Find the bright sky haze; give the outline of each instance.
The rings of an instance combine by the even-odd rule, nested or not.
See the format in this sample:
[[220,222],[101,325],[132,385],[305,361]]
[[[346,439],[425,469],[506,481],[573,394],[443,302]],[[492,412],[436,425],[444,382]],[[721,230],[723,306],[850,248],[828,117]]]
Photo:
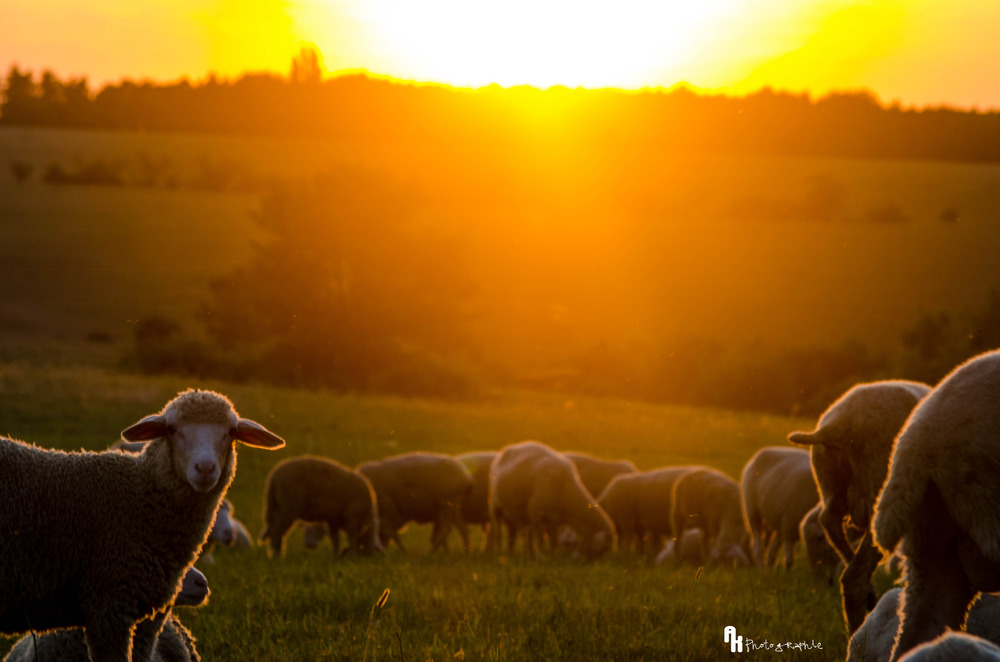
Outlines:
[[907,106],[948,105],[963,108],[1000,109],[1000,42],[994,35],[1000,20],[1000,1],[983,0],[622,0],[150,0],[140,3],[108,0],[15,0],[0,4],[0,25],[5,26],[0,46],[0,65],[39,71],[51,68],[59,77],[86,76],[94,88],[126,78],[167,82],[184,77],[198,81],[213,73],[229,79],[254,70],[287,74],[293,56],[306,44],[314,44],[322,52],[326,71],[362,70],[401,79],[474,87],[492,84],[573,87],[668,88],[682,82],[706,90],[740,95],[765,87],[820,96],[833,91],[870,90],[885,103],[898,101]]

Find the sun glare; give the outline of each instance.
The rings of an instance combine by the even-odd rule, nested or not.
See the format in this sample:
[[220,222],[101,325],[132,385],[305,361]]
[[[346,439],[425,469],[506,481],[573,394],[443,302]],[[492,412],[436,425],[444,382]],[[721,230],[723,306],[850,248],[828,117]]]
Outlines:
[[[352,21],[397,77],[467,86],[495,84],[510,86],[527,84],[543,88],[555,85],[593,87],[640,88],[655,79],[681,79],[692,62],[706,56],[720,26],[736,20],[747,0],[702,0],[695,2],[621,0],[617,2],[598,2],[591,0],[428,0],[418,3],[407,0],[368,0],[354,5]],[[322,44],[321,34],[310,38]]]

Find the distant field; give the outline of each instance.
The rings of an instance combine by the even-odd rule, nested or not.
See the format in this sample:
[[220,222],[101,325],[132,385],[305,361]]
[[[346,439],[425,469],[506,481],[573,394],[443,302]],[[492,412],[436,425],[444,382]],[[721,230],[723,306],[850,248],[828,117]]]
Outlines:
[[[539,659],[618,660],[692,660],[729,659],[721,634],[727,624],[759,642],[816,641],[824,648],[781,655],[782,660],[842,660],[845,649],[837,590],[813,578],[801,564],[790,572],[656,567],[614,552],[593,565],[553,557],[531,562],[520,555],[498,558],[453,551],[446,556],[428,557],[429,526],[411,526],[404,535],[411,554],[392,549],[384,559],[333,559],[327,542],[313,554],[303,548],[300,533],[292,531],[286,558],[269,561],[263,549],[216,551],[217,565],[203,567],[213,590],[209,605],[197,612],[179,612],[206,660],[388,660],[535,660]],[[159,407],[178,390],[187,386],[208,386],[230,394],[241,414],[259,420],[288,440],[286,449],[272,453],[241,448],[237,476],[230,493],[238,515],[254,534],[260,531],[263,481],[267,471],[280,459],[305,452],[325,455],[350,463],[416,449],[449,452],[494,448],[530,437],[563,449],[580,449],[611,457],[629,457],[643,470],[667,464],[705,462],[737,476],[744,462],[760,446],[782,444],[788,431],[812,426],[814,421],[690,408],[645,405],[623,401],[500,393],[477,403],[451,404],[432,401],[356,397],[220,383],[201,384],[170,378],[139,378],[88,368],[61,369],[0,363],[0,432],[52,447],[100,449],[115,439],[120,429]],[[372,608],[384,589],[391,589],[387,606],[369,623]]]
[[[475,341],[495,361],[528,369],[558,364],[568,355],[605,344],[640,361],[689,338],[710,338],[732,347],[771,345],[835,346],[853,338],[875,348],[892,348],[921,314],[982,307],[990,290],[1000,288],[995,249],[1000,243],[1000,166],[937,163],[856,161],[675,154],[576,154],[566,145],[536,145],[537,149],[485,155],[472,146],[439,150],[427,145],[357,144],[188,135],[30,130],[4,127],[0,137],[0,331],[128,341],[134,319],[163,313],[192,328],[209,280],[245,262],[254,243],[265,238],[251,216],[258,197],[238,184],[271,176],[298,177],[335,167],[374,167],[427,193],[421,218],[467,238],[477,291]],[[47,186],[39,181],[47,163],[68,167],[96,160],[119,161],[133,169],[140,160],[159,162],[175,188]],[[207,164],[231,172],[234,184],[219,193],[193,189],[189,184]],[[32,179],[19,186],[9,172],[15,160],[34,165]]]

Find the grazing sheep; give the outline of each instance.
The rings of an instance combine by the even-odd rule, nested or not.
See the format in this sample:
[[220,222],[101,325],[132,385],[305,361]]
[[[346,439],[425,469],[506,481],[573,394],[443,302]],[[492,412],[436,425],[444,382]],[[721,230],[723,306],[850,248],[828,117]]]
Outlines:
[[[848,662],[889,662],[899,626],[898,610],[902,595],[902,588],[892,588],[881,597],[873,610],[867,616],[862,625],[851,637],[848,648]],[[970,607],[965,622],[966,632],[1000,644],[1000,596],[982,594]]]
[[752,543],[752,552],[756,565],[771,567],[775,563],[778,549],[784,548],[784,564],[787,569],[793,566],[795,545],[800,537],[799,526],[805,516],[819,501],[818,491],[812,472],[809,453],[805,449],[789,447],[765,447],[756,452],[745,465],[741,478],[745,524]]
[[828,584],[832,585],[835,572],[840,561],[840,557],[831,545],[820,522],[820,514],[822,507],[822,503],[817,503],[803,518],[799,526],[799,535],[804,544],[809,565],[813,574],[826,580]]
[[369,554],[380,550],[377,498],[372,486],[366,477],[328,458],[304,455],[279,461],[271,470],[266,478],[263,511],[265,528],[260,537],[261,541],[269,545],[269,555],[282,556],[286,534],[297,521],[328,526],[335,554],[339,551],[339,531],[344,530],[348,540],[346,551]]
[[634,474],[638,471],[635,465],[629,460],[621,460],[613,461],[602,459],[586,453],[578,452],[565,452],[565,456],[575,464],[580,477],[581,481],[591,495],[596,498],[601,494],[614,477],[624,474]]
[[370,480],[378,499],[382,543],[387,546],[392,539],[403,549],[398,533],[410,522],[433,523],[432,538],[432,550],[447,550],[447,539],[452,526],[458,529],[465,550],[469,550],[468,533],[461,515],[461,509],[473,486],[473,478],[464,465],[451,456],[437,453],[413,452],[375,461],[363,462],[356,470]]
[[670,504],[674,538],[680,538],[688,528],[700,528],[705,532],[703,543],[703,556],[711,562],[731,561],[741,565],[749,565],[750,561],[744,549],[748,537],[744,526],[739,486],[733,479],[717,470],[709,468],[697,468],[680,475],[673,484]]
[[473,480],[472,488],[462,505],[461,513],[463,521],[467,524],[478,524],[482,526],[484,540],[489,542],[490,518],[488,501],[489,481],[489,466],[498,453],[494,451],[482,451],[480,452],[472,452],[456,455],[455,459],[462,463],[470,473]]
[[[914,407],[929,391],[928,385],[898,380],[860,384],[851,388],[824,412],[814,432],[793,432],[788,437],[792,443],[811,447],[811,462],[823,505],[819,519],[829,539],[846,564],[840,581],[845,622],[849,634],[856,630],[876,600],[870,581],[882,555],[875,547],[869,524],[877,495],[886,477],[893,440]],[[866,533],[855,551],[847,540],[845,529],[846,520]]]
[[526,548],[529,554],[536,555],[536,541],[547,535],[555,548],[560,528],[566,527],[574,533],[578,550],[591,559],[606,553],[614,544],[615,532],[610,519],[585,488],[573,463],[560,453],[539,442],[526,441],[507,446],[499,452],[490,467],[489,503],[493,522],[491,532],[494,538],[492,548],[500,550],[500,524],[506,524],[508,531],[508,550],[513,551],[518,531],[524,530]]
[[692,466],[662,467],[649,471],[630,474],[621,474],[612,479],[598,498],[598,502],[611,519],[617,532],[619,549],[624,551],[632,547],[638,552],[656,553],[663,548],[664,538],[671,539],[674,535],[670,513],[671,493],[674,482],[683,474],[697,467]]
[[900,630],[893,660],[912,648],[941,634],[947,628],[957,629],[975,593],[1000,591],[1000,446],[1000,350],[977,356],[956,368],[918,405],[900,432],[893,451],[888,476],[878,497],[872,527],[877,544],[888,553],[899,547],[903,555],[905,585]]
[[[26,635],[16,642],[5,658],[3,662],[44,662],[48,661],[71,662],[86,662],[90,660],[84,638],[84,631],[77,628],[53,630],[40,636]],[[200,658],[195,649],[193,636],[168,609],[154,617],[140,622],[136,628],[135,639],[139,641],[147,639],[154,643],[151,662],[197,662]],[[197,607],[206,603],[209,593],[208,584],[204,575],[192,565],[184,576],[181,589],[174,602],[173,607],[190,606]]]
[[1000,662],[1000,647],[989,641],[966,633],[949,631],[935,640],[922,644],[901,658],[902,662]]
[[43,449],[21,442],[0,438],[0,560],[0,632],[15,633],[84,626],[87,646],[93,660],[147,659],[152,651],[132,648],[132,635],[137,622],[163,611],[172,603],[186,568],[193,563],[206,539],[219,505],[234,476],[236,465],[235,441],[266,449],[283,447],[284,441],[257,423],[239,417],[226,397],[210,391],[188,390],[167,403],[161,413],[144,418],[121,433],[127,441],[152,440],[138,456],[117,451],[68,453]]

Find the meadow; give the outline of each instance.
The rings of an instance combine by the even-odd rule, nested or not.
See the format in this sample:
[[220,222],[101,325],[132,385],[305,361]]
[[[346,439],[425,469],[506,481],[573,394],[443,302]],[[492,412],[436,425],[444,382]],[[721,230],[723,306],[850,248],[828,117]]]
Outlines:
[[[846,651],[837,590],[811,574],[802,563],[788,571],[656,566],[615,551],[593,564],[557,557],[529,560],[519,553],[494,557],[478,551],[464,554],[454,533],[449,554],[429,556],[429,526],[412,526],[403,534],[409,553],[393,548],[382,558],[337,558],[326,541],[315,552],[304,549],[297,529],[290,534],[285,558],[269,559],[264,548],[215,550],[216,564],[203,567],[213,592],[207,607],[178,613],[197,638],[199,651],[205,660],[429,660],[484,659],[700,660],[729,658],[722,631],[728,624],[756,642],[816,642],[823,648],[779,653],[760,649],[752,655],[803,660],[839,659]],[[749,456],[760,446],[782,444],[788,432],[813,426],[810,420],[646,404],[610,399],[578,398],[506,391],[470,403],[355,396],[214,382],[198,383],[171,377],[139,377],[86,366],[49,367],[22,361],[0,363],[0,423],[3,433],[59,449],[103,449],[125,426],[159,407],[179,389],[198,385],[229,393],[242,415],[258,419],[287,438],[287,448],[276,452],[240,450],[237,475],[229,494],[238,515],[254,534],[260,531],[263,482],[269,468],[281,458],[304,453],[327,455],[348,464],[416,449],[449,452],[494,448],[526,438],[541,439],[553,446],[633,459],[641,469],[703,461],[736,476]],[[375,605],[386,588],[390,597],[381,609]]]
[[[979,307],[1000,281],[994,258],[1000,232],[1000,167],[988,165],[678,154],[569,155],[557,144],[484,156],[469,148],[204,136],[2,128],[0,132],[0,167],[26,161],[36,174],[22,184],[0,174],[0,433],[58,449],[104,449],[126,427],[189,385],[215,388],[231,395],[241,413],[260,421],[289,441],[281,452],[242,451],[230,497],[253,534],[260,531],[263,480],[275,461],[302,453],[324,454],[348,465],[413,449],[458,453],[534,438],[558,448],[632,459],[641,469],[694,462],[715,466],[734,477],[757,448],[784,443],[789,431],[812,428],[816,420],[503,388],[457,403],[130,374],[122,368],[137,320],[161,314],[198,334],[197,312],[211,280],[243,264],[268,234],[254,222],[262,177],[304,177],[332,168],[373,168],[414,183],[432,200],[417,219],[468,234],[479,288],[475,336],[483,355],[518,372],[557,366],[569,352],[605,342],[641,363],[663,339],[711,338],[754,353],[768,343],[835,345],[854,338],[886,350],[923,314]],[[729,624],[756,642],[818,642],[823,647],[804,651],[755,650],[752,655],[807,660],[842,659],[846,648],[837,589],[813,578],[801,563],[790,572],[655,566],[614,552],[596,563],[463,553],[428,556],[428,529],[414,526],[404,535],[411,552],[370,559],[334,559],[327,544],[310,553],[293,532],[285,559],[268,559],[263,549],[217,551],[217,565],[203,568],[214,591],[208,607],[180,614],[206,660],[548,659],[699,660],[730,657],[722,629]],[[127,186],[54,186],[41,183],[40,172],[53,161],[69,169],[96,160],[125,163]],[[151,185],[129,169],[148,162],[163,163],[162,180]],[[227,170],[226,186],[207,186],[200,175]]]

